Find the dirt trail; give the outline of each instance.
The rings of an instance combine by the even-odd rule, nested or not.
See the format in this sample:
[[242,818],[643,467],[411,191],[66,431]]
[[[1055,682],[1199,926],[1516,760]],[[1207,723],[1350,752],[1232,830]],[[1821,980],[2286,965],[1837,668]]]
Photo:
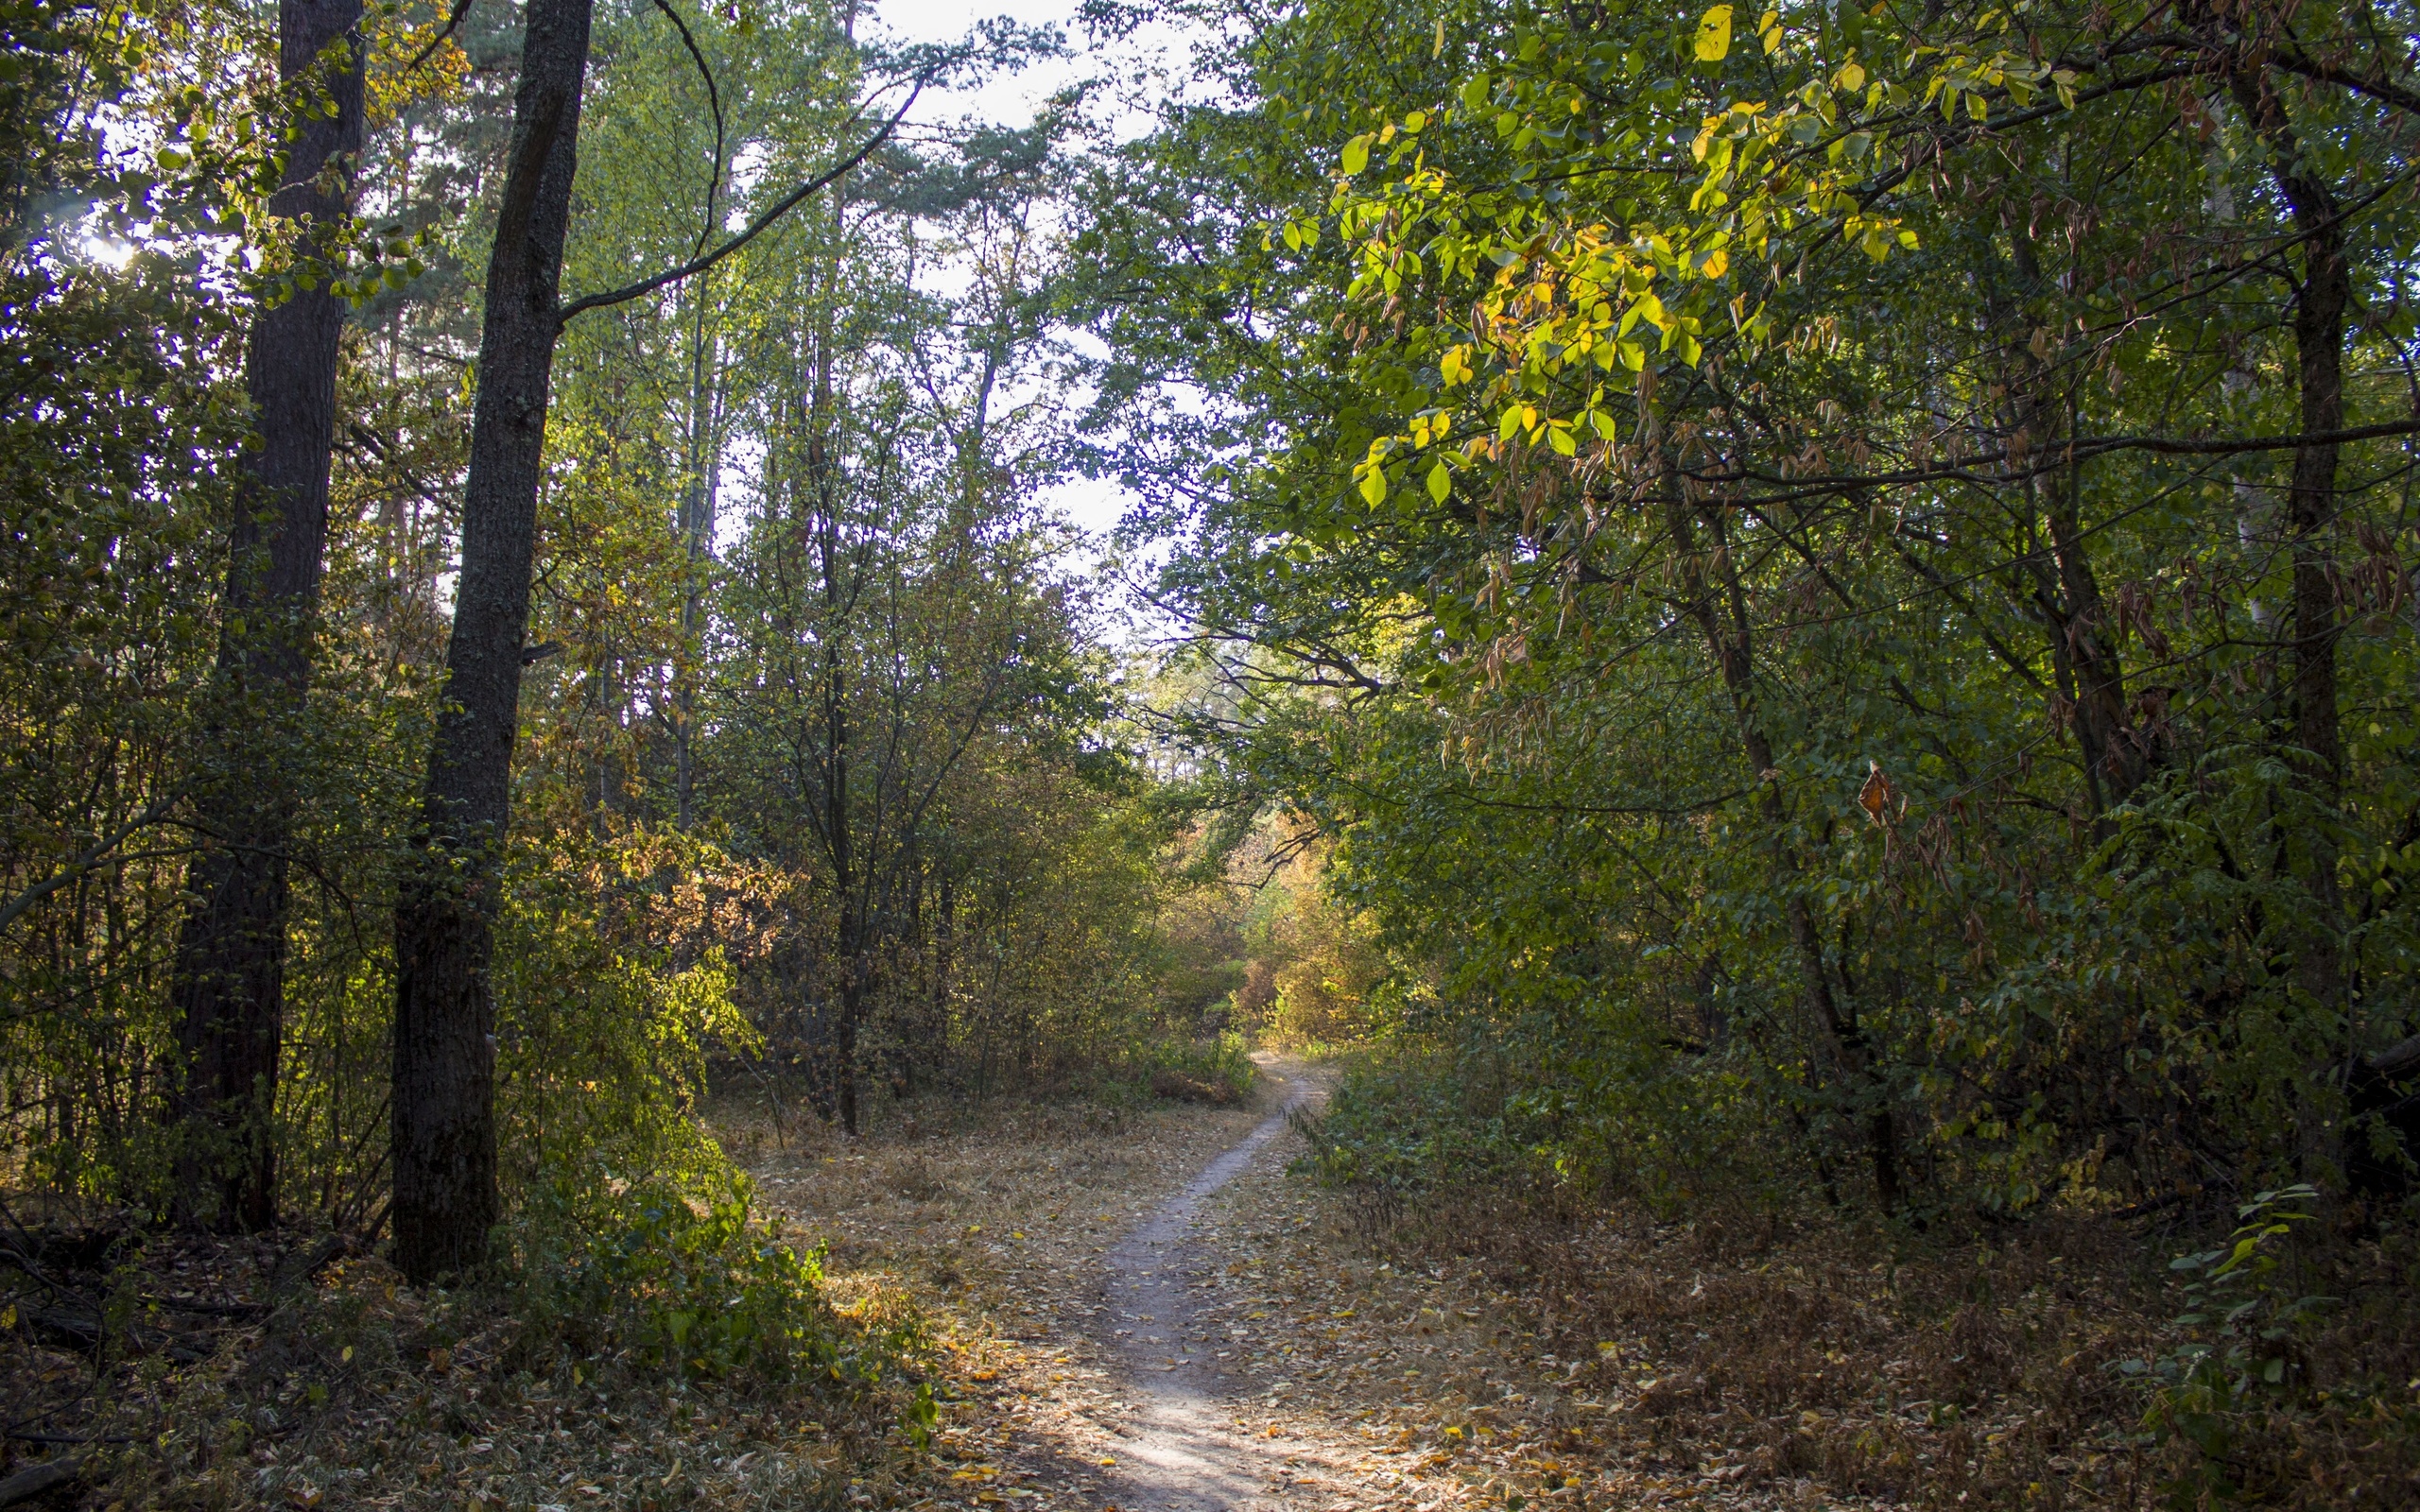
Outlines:
[[1268,1068],[1278,1082],[1279,1106],[1241,1142],[1220,1155],[1103,1256],[1109,1321],[1114,1325],[1104,1340],[1123,1366],[1137,1410],[1116,1475],[1119,1505],[1132,1512],[1224,1512],[1261,1505],[1294,1479],[1266,1438],[1250,1440],[1222,1402],[1235,1396],[1237,1372],[1222,1367],[1196,1278],[1212,1272],[1218,1260],[1201,1237],[1202,1200],[1244,1173],[1287,1126],[1289,1114],[1324,1095],[1324,1088],[1299,1065],[1280,1063]]
[[1555,1400],[1513,1393],[1505,1353],[1530,1348],[1501,1301],[1428,1275],[1401,1274],[1346,1243],[1333,1199],[1286,1169],[1302,1143],[1288,1116],[1325,1099],[1322,1072],[1265,1056],[1253,1108],[1001,1108],[933,1128],[904,1119],[856,1143],[811,1132],[778,1150],[752,1149],[747,1129],[735,1129],[770,1208],[832,1246],[826,1271],[840,1300],[904,1288],[933,1316],[943,1355],[942,1417],[929,1472],[903,1484],[866,1484],[851,1506],[943,1512],[1453,1512],[1561,1486],[1566,1473],[1534,1461]]

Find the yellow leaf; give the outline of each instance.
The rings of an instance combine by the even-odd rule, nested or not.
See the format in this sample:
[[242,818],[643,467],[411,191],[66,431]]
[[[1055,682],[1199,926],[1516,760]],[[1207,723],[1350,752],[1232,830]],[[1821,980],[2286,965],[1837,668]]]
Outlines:
[[1372,467],[1364,476],[1359,487],[1360,495],[1373,507],[1384,503],[1389,489],[1383,467]]
[[1702,270],[1704,277],[1711,279],[1719,279],[1724,275],[1728,266],[1727,249],[1718,249],[1705,256],[1702,265]]
[[1720,61],[1727,54],[1731,37],[1732,6],[1719,5],[1709,9],[1701,20],[1695,41],[1695,57],[1702,61]]

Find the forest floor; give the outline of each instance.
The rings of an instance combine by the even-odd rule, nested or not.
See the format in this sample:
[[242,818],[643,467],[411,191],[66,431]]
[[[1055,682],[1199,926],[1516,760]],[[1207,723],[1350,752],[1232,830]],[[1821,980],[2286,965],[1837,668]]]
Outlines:
[[[1324,1096],[1322,1070],[1267,1057],[1259,1099],[1242,1110],[1174,1108],[1124,1115],[1060,1109],[994,1110],[947,1129],[900,1123],[846,1146],[829,1140],[750,1151],[767,1206],[830,1242],[834,1285],[908,1288],[938,1322],[948,1383],[933,1468],[870,1499],[917,1508],[1452,1512],[1466,1507],[2084,1506],[2137,1500],[2141,1475],[2123,1454],[2076,1452],[2053,1414],[2105,1416],[2125,1395],[2100,1366],[2135,1318],[2126,1297],[2083,1292],[2048,1251],[2022,1263],[1984,1252],[1983,1286],[2019,1284],[2025,1296],[1952,1305],[1913,1324],[1887,1312],[1895,1283],[1884,1258],[1737,1251],[1699,1235],[1577,1235],[1567,1255],[1595,1274],[1382,1241],[1345,1199],[1288,1171],[1304,1142],[1286,1115]],[[2064,1351],[2065,1393],[2020,1390],[2017,1335]],[[2099,1348],[2070,1337],[2089,1314]],[[1974,1260],[1954,1280],[1973,1290]]]
[[[2168,1500],[2189,1465],[2142,1434],[2143,1390],[2119,1366],[2171,1347],[2179,1297],[2163,1260],[2189,1236],[2110,1217],[2053,1217],[1961,1235],[1910,1236],[1840,1221],[1705,1206],[1683,1223],[1605,1209],[1543,1215],[1517,1194],[1463,1193],[1421,1214],[1378,1213],[1288,1169],[1305,1147],[1288,1112],[1318,1108],[1331,1072],[1265,1056],[1258,1098],[1246,1108],[988,1107],[934,1128],[900,1118],[846,1145],[827,1135],[777,1150],[736,1131],[770,1208],[828,1241],[835,1288],[908,1293],[936,1323],[946,1389],[934,1456],[920,1469],[855,1489],[857,1505],[1037,1512],[1461,1512],[1464,1509],[1697,1507],[1730,1512],[1902,1507],[2061,1512],[2144,1507]],[[2408,1246],[2359,1246],[2330,1283],[2346,1306],[2312,1349],[2355,1361],[2367,1387],[2265,1424],[2232,1465],[2277,1506],[2411,1505],[2420,1486],[2420,1335],[2406,1327]]]
[[[1545,1214],[1520,1194],[1471,1191],[1385,1214],[1292,1171],[1305,1143],[1290,1114],[1318,1111],[1331,1071],[1266,1057],[1255,1098],[1238,1108],[1018,1103],[885,1106],[859,1140],[726,1097],[711,1121],[790,1235],[822,1243],[828,1294],[859,1332],[921,1318],[926,1343],[910,1350],[939,1399],[929,1454],[909,1450],[897,1383],[855,1406],[792,1387],[722,1391],[568,1353],[534,1373],[513,1355],[518,1321],[475,1295],[416,1294],[369,1256],[314,1270],[308,1240],[159,1241],[82,1287],[125,1297],[143,1353],[88,1355],[57,1308],[71,1278],[16,1290],[0,1312],[0,1505],[14,1477],[81,1462],[85,1476],[44,1496],[51,1507],[251,1507],[769,1512],[1440,1512],[1698,1507],[1719,1512],[1919,1507],[1934,1512],[2093,1512],[2154,1505],[2183,1463],[2143,1436],[2141,1386],[2115,1366],[2172,1346],[2177,1295],[2161,1258],[2188,1238],[2129,1223],[2048,1217],[1952,1239],[1706,1206],[1681,1223],[1596,1208]],[[2263,1423],[2235,1454],[2264,1503],[2315,1509],[2420,1504],[2420,1328],[2411,1327],[2410,1243],[2352,1246],[2324,1283],[2342,1303],[2308,1352],[2350,1363],[2310,1408]],[[308,1304],[276,1305],[287,1274],[318,1276]]]
[[[1471,1423],[1462,1397],[1439,1419],[1437,1388],[1478,1386],[1502,1369],[1475,1349],[1483,1331],[1461,1328],[1441,1351],[1433,1325],[1399,1326],[1423,1305],[1442,1322],[1435,1285],[1335,1255],[1337,1213],[1287,1168],[1303,1143],[1288,1116],[1324,1098],[1323,1076],[1300,1063],[1265,1057],[1261,1094],[1243,1109],[1171,1108],[1132,1114],[1035,1110],[949,1132],[893,1127],[851,1149],[760,1152],[754,1167],[767,1207],[833,1245],[827,1266],[839,1289],[869,1283],[919,1287],[942,1330],[951,1385],[932,1474],[897,1493],[913,1507],[1014,1505],[1167,1512],[1280,1507],[1381,1508],[1498,1504],[1516,1480],[1536,1489],[1554,1465],[1512,1466],[1510,1452],[1527,1441],[1516,1399],[1495,1423]],[[1446,1452],[1464,1435],[1482,1455],[1479,1474]],[[1425,1443],[1424,1425],[1453,1435]]]

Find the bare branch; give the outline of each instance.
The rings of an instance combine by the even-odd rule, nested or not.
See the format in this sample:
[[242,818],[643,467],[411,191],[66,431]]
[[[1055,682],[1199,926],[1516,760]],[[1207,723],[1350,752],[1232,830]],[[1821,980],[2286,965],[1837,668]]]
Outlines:
[[883,127],[843,161],[796,189],[760,215],[745,229],[712,250],[680,266],[621,288],[583,297],[562,307],[556,318],[562,324],[583,311],[629,302],[708,269],[758,236],[801,203],[860,164],[890,138],[939,65],[916,77],[906,100]]
[[443,26],[407,65],[404,72],[406,76],[423,66],[453,34],[467,14],[474,0],[458,0]]
[[0,932],[40,901],[89,871],[105,860],[117,847],[137,831],[159,821],[174,804],[177,796],[173,794],[156,799],[116,829],[100,838],[46,878],[31,885],[0,909]]
[[725,119],[715,78],[689,29],[667,0],[654,0],[656,7],[674,26],[692,60],[707,91],[716,129],[714,163],[700,232],[693,254],[701,253],[717,224],[716,211],[726,146]]

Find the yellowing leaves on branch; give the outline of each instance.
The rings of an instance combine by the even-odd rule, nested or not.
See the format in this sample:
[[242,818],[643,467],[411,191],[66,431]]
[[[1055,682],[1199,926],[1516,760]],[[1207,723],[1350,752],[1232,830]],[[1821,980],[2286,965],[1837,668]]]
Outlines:
[[[1759,52],[1733,56],[1734,8],[1706,9],[1682,37],[1642,13],[1596,29],[1548,19],[1516,34],[1510,54],[1466,75],[1448,91],[1456,105],[1423,134],[1415,171],[1372,184],[1357,178],[1394,132],[1391,124],[1349,139],[1330,210],[1355,258],[1346,301],[1405,314],[1432,306],[1448,314],[1434,335],[1446,423],[1429,422],[1356,472],[1358,491],[1375,503],[1420,453],[1483,431],[1541,443],[1566,457],[1580,450],[1552,416],[1591,408],[1657,360],[1696,367],[1715,346],[1753,352],[1775,335],[1766,306],[1783,271],[1825,244],[1852,245],[1876,263],[1918,244],[1917,232],[1877,204],[1876,187],[1903,175],[1903,154],[1885,146],[1911,92],[1871,76],[1859,54],[1890,55],[1878,24],[1845,42],[1834,28],[1793,31],[1778,10],[1758,18]],[[1657,333],[1651,346],[1631,340],[1640,324]],[[1438,474],[1422,463],[1418,474],[1434,495]]]

